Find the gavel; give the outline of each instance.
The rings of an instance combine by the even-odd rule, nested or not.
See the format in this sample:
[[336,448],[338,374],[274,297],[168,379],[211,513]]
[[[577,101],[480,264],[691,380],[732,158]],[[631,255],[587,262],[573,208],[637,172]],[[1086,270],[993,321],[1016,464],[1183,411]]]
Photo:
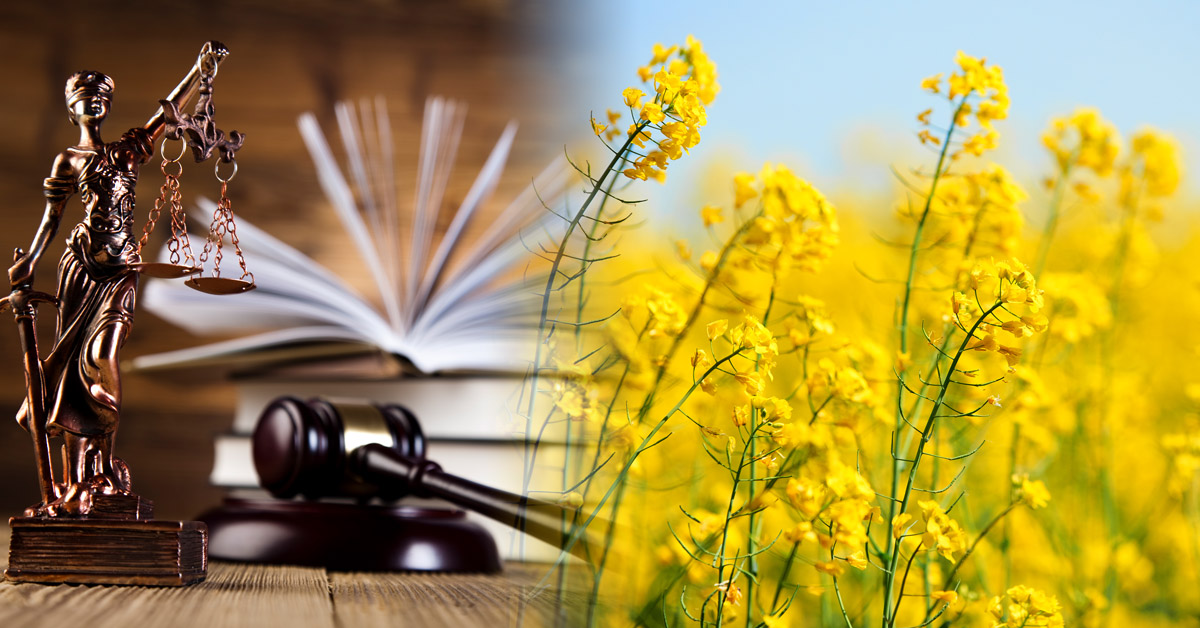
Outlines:
[[376,497],[389,501],[408,495],[440,498],[515,528],[558,547],[564,546],[563,520],[572,514],[561,506],[488,487],[447,473],[435,462],[426,458],[425,438],[416,417],[401,405],[338,401],[317,398],[306,401],[293,397],[279,397],[264,409],[253,437],[253,457],[262,487],[281,498],[351,497],[364,501]]

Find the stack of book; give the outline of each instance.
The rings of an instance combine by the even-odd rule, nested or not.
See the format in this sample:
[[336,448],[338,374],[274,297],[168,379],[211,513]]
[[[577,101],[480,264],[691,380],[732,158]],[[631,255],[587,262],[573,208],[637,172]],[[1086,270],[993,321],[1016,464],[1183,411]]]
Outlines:
[[[436,237],[438,215],[463,126],[465,108],[456,103],[431,98],[425,110],[416,194],[409,224],[404,226],[395,191],[391,133],[383,103],[338,106],[337,113],[348,170],[341,169],[313,115],[302,116],[298,122],[322,187],[373,278],[382,307],[380,312],[341,279],[304,254],[244,220],[238,220],[239,242],[259,289],[234,297],[214,297],[165,280],[150,280],[143,296],[143,307],[195,333],[246,334],[236,339],[134,359],[132,367],[143,372],[189,368],[222,369],[235,377],[239,403],[229,432],[216,436],[212,482],[239,497],[260,492],[251,454],[251,435],[263,407],[279,396],[344,398],[404,405],[416,415],[428,440],[428,455],[448,472],[484,484],[552,500],[555,495],[536,492],[562,490],[562,466],[569,449],[552,433],[527,435],[525,415],[530,406],[522,378],[532,359],[538,302],[531,280],[520,271],[530,258],[521,234],[542,235],[548,213],[542,201],[561,195],[569,177],[561,162],[550,166],[470,243],[463,242],[467,227],[498,182],[515,135],[514,123],[504,131],[440,239]],[[525,558],[545,558],[550,547],[515,542],[512,532],[480,518],[494,533],[502,550],[526,547]],[[529,469],[531,442],[540,438],[534,470]]]

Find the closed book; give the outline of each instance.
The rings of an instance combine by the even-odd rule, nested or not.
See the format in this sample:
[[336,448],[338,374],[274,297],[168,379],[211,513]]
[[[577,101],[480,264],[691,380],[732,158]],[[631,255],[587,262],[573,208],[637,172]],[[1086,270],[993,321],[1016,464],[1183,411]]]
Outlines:
[[[251,434],[263,410],[274,400],[282,396],[292,396],[305,400],[318,397],[403,406],[416,416],[426,437],[432,439],[477,440],[525,440],[526,425],[523,417],[528,410],[527,387],[521,378],[497,376],[471,376],[403,377],[386,379],[288,379],[265,377],[238,379],[235,384],[238,399],[232,429],[234,433]],[[561,436],[552,429],[542,440],[561,441]]]

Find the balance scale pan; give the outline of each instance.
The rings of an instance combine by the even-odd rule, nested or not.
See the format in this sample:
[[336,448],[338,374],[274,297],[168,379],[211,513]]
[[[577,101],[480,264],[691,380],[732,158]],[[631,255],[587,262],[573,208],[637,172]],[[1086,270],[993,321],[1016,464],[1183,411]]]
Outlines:
[[187,286],[205,293],[218,295],[235,294],[249,291],[257,286],[253,283],[245,280],[222,277],[194,277],[184,282]]
[[171,279],[184,277],[196,274],[202,271],[202,267],[168,263],[162,262],[137,262],[129,265],[133,270],[150,277],[166,279]]

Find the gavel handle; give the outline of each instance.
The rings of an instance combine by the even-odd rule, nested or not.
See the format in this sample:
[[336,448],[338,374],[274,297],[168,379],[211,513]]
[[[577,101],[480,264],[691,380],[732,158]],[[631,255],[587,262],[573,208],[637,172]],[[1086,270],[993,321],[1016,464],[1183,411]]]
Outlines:
[[348,455],[350,468],[365,479],[383,485],[399,485],[413,495],[423,497],[438,497],[527,533],[561,549],[567,540],[563,532],[564,517],[569,519],[571,512],[557,505],[521,496],[479,484],[444,472],[436,462],[403,455],[390,448],[377,444],[368,444],[355,449]]

